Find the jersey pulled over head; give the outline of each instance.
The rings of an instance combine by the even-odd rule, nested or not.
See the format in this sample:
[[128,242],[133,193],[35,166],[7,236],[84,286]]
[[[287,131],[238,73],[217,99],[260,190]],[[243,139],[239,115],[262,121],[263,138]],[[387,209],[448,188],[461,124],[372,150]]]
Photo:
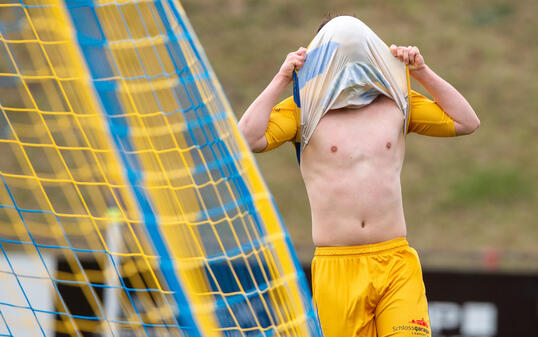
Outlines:
[[298,73],[298,81],[296,85],[299,91],[301,112],[301,154],[308,143],[319,121],[329,110],[347,107],[360,108],[372,102],[378,95],[382,94],[394,100],[405,117],[404,129],[407,124],[409,108],[407,97],[408,93],[407,78],[405,65],[393,56],[386,44],[367,26],[363,22],[356,18],[348,16],[340,16],[329,21],[317,34],[309,46],[306,61],[302,69]]

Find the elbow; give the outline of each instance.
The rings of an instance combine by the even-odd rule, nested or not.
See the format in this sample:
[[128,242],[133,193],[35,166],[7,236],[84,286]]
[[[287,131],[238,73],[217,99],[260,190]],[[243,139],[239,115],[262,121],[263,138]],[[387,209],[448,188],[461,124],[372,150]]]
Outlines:
[[240,119],[237,125],[239,130],[242,134],[249,144],[250,145],[251,134],[247,118],[244,117]]
[[237,126],[239,130],[243,135],[246,139],[246,135],[245,132],[246,130],[244,118],[242,118],[242,120],[241,118],[237,124]]
[[469,106],[470,111],[469,114],[471,117],[469,122],[468,131],[469,131],[468,134],[470,134],[476,131],[480,126],[480,120],[477,115],[475,111]]
[[254,151],[255,143],[255,139],[251,132],[249,132],[249,129],[245,120],[245,118],[242,118],[238,123],[237,125],[239,130],[243,136],[251,150]]
[[475,117],[469,124],[468,129],[468,134],[470,134],[476,131],[480,126],[480,120],[475,114],[474,118]]
[[457,135],[468,135],[474,133],[480,126],[480,122],[479,118],[475,115],[475,118],[465,123],[460,125],[457,131]]
[[476,119],[474,127],[473,132],[479,128],[480,126],[480,120],[477,116]]

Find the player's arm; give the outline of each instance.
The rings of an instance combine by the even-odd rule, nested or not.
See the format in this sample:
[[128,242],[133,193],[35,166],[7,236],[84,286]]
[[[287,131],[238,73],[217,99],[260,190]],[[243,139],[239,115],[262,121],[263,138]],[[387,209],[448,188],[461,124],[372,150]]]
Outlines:
[[463,135],[472,133],[479,127],[480,121],[472,108],[465,98],[451,85],[439,76],[425,64],[424,59],[417,47],[399,47],[392,45],[390,49],[393,55],[401,60],[404,64],[408,65],[410,75],[422,85],[433,97],[436,102],[448,116],[453,119],[455,131],[456,135]]
[[238,127],[245,137],[252,151],[257,152],[263,151],[267,146],[267,140],[265,136],[273,107],[284,90],[291,81],[294,69],[300,70],[304,64],[306,57],[306,48],[300,48],[300,49],[287,55],[286,59],[278,72],[270,83],[260,95],[256,98],[243,115],[238,124]]

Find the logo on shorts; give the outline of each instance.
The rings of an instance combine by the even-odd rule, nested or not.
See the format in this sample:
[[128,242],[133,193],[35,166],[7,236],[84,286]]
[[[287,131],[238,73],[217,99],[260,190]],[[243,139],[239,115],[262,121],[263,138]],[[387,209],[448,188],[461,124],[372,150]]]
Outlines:
[[418,320],[412,320],[408,323],[415,324],[422,326],[426,328],[429,328],[428,324],[424,319],[423,317],[422,319]]
[[431,336],[430,333],[428,322],[422,318],[423,319],[416,320],[412,320],[406,325],[393,326],[393,332],[397,332],[404,331],[409,333],[414,336],[422,336],[427,337]]

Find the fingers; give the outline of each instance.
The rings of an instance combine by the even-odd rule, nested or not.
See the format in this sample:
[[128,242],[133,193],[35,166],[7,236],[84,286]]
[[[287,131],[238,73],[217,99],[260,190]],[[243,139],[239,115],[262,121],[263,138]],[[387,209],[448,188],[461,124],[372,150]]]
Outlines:
[[400,61],[407,65],[414,65],[421,62],[422,58],[419,49],[415,46],[411,46],[405,47],[401,46],[391,45],[389,49],[393,55],[393,56],[397,57]]
[[403,47],[399,47],[397,51],[397,58],[405,64],[409,64],[409,52],[407,48]]
[[417,56],[421,56],[420,55],[419,49],[415,46],[409,47],[409,64],[413,65],[413,64],[417,63]]
[[409,52],[408,48],[399,46],[397,46],[393,44],[389,48],[389,49],[393,55],[393,56],[397,57],[401,61],[406,64],[409,64]]
[[286,58],[280,70],[280,74],[281,74],[287,78],[291,78],[292,74],[294,70],[299,70],[303,67],[306,60],[307,49],[302,47],[297,50],[297,51],[289,53]]
[[402,48],[400,51],[402,52],[398,54],[402,55],[399,57],[402,61],[404,64],[408,65],[409,63],[409,49],[405,48]]
[[389,48],[391,52],[393,55],[394,56],[396,57],[397,56],[397,52],[398,48],[396,45],[392,44]]
[[306,60],[306,55],[307,51],[306,48],[301,47],[295,52],[289,54],[288,56],[288,60],[293,66],[295,70],[298,70],[302,68]]

